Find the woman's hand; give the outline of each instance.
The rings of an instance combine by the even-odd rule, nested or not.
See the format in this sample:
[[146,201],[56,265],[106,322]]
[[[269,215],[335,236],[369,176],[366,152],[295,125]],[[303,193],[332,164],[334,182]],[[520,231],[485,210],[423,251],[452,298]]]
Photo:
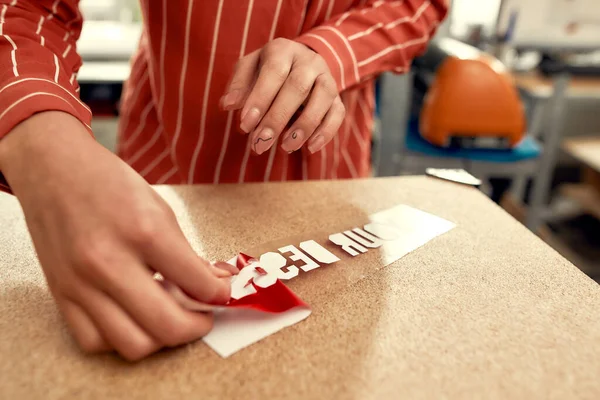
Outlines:
[[241,129],[250,135],[251,148],[259,155],[271,148],[279,136],[283,134],[281,146],[285,151],[291,152],[299,150],[306,142],[311,153],[319,151],[336,135],[345,115],[345,109],[339,95],[336,83],[322,57],[304,45],[287,39],[280,38],[272,41],[262,48],[242,58],[237,64],[228,88],[221,101],[221,106],[226,110],[241,110]]
[[33,241],[50,289],[76,341],[87,352],[115,350],[128,360],[138,360],[162,348],[180,345],[202,337],[212,328],[212,314],[187,311],[152,278],[155,270],[191,297],[204,303],[223,304],[230,299],[229,272],[219,269],[197,256],[186,240],[170,207],[141,177],[113,154],[94,141],[79,121],[69,115],[58,112],[45,112],[34,116],[18,126],[0,142],[0,167],[21,203]]

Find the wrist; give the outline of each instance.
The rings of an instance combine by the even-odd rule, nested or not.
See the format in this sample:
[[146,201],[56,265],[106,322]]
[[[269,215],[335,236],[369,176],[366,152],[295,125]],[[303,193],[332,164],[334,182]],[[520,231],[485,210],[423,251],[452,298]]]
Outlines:
[[81,141],[93,141],[83,124],[71,115],[57,111],[50,111],[36,114],[19,124],[6,136],[0,140],[0,169],[13,190],[16,193],[19,186],[31,180],[48,168],[48,164],[61,157],[60,152],[69,151],[80,146]]

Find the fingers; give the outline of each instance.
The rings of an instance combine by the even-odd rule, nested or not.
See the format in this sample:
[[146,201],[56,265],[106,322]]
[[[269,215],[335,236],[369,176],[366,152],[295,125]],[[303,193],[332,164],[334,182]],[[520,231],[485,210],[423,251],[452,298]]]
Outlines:
[[132,319],[125,311],[105,294],[92,287],[82,288],[82,293],[77,300],[86,311],[99,329],[101,334],[106,340],[121,356],[130,361],[137,361],[160,349],[162,345],[145,332]]
[[215,263],[214,262],[214,267],[222,271],[226,271],[232,275],[237,275],[239,272],[238,268],[226,262],[222,262],[220,261]]
[[[283,55],[278,55],[267,59],[261,67],[255,84],[247,98],[241,113],[241,123],[240,127],[244,132],[249,133],[254,130],[273,102],[278,93],[284,84],[291,70],[291,62],[287,56]],[[269,137],[263,136],[263,141],[273,141],[273,134]]]
[[280,90],[268,111],[256,129],[250,137],[253,149],[257,154],[261,154],[268,150],[273,144],[275,140],[286,127],[298,109],[310,95],[311,99],[315,96],[327,111],[334,97],[326,96],[320,87],[315,87],[315,90],[311,93],[319,72],[310,66],[304,67],[299,66],[294,68]]
[[187,295],[178,287],[169,281],[164,280],[159,282],[166,292],[184,309],[190,311],[207,313],[212,312],[220,306],[211,305],[195,300],[191,298]]
[[256,74],[260,57],[260,52],[258,50],[243,58],[236,64],[233,75],[225,93],[221,100],[221,107],[225,110],[233,110],[241,108],[251,90],[256,79]]
[[334,101],[330,110],[329,110],[322,123],[308,141],[308,149],[313,154],[321,150],[337,133],[345,116],[345,108],[340,98],[338,96]]
[[[137,251],[131,253],[128,248],[114,249],[108,253],[106,249],[112,247],[109,242],[96,241],[94,246],[88,246],[77,258],[77,277],[62,283],[64,293],[73,293],[73,300],[80,305],[91,318],[105,340],[124,357],[131,360],[139,359],[165,346],[171,347],[190,342],[205,335],[212,327],[212,315],[185,311],[152,277],[153,273],[148,265],[173,281],[189,293],[205,302],[229,300],[229,282],[221,279],[198,258],[190,247],[182,233],[168,222],[162,224],[160,234],[155,233],[151,241],[146,233],[148,243],[132,242]],[[180,284],[189,280],[194,284]]]
[[225,304],[230,298],[230,284],[228,279],[222,279],[215,273],[215,269],[209,263],[198,256],[193,250],[178,227],[170,230],[167,234],[161,235],[160,240],[156,240],[144,249],[146,262],[149,266],[162,274],[165,278],[178,286],[191,297],[199,301],[211,304]]
[[112,298],[128,313],[139,326],[161,345],[172,347],[187,343],[204,336],[212,327],[212,319],[209,315],[189,312],[180,307],[177,303],[152,277],[152,273],[142,265],[137,265],[132,262],[126,268],[122,268],[120,279],[113,281],[103,289]]
[[243,58],[237,65],[230,84],[222,100],[222,108],[227,109],[238,109],[242,106],[240,129],[251,134],[249,138],[251,148],[258,154],[262,154],[271,148],[283,132],[287,130],[283,139],[282,148],[289,152],[297,150],[308,141],[312,146],[312,151],[318,151],[336,134],[344,115],[343,106],[340,99],[337,86],[324,59],[306,46],[289,40],[280,38],[272,41],[263,48]]
[[289,153],[300,149],[304,144],[313,134],[321,124],[338,95],[335,81],[330,76],[323,74],[317,78],[314,88],[307,105],[291,127],[284,136],[281,147]]
[[104,339],[92,320],[80,306],[73,302],[67,299],[57,299],[57,303],[63,316],[73,335],[76,341],[84,352],[89,353],[96,353],[105,352],[111,350],[110,346]]

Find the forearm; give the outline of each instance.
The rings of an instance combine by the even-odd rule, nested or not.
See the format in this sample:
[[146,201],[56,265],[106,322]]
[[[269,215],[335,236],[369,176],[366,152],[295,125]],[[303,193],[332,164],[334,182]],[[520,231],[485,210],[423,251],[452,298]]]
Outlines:
[[[15,132],[21,132],[20,124],[38,114],[50,111],[60,111],[71,115],[90,131],[91,113],[89,109],[79,98],[75,75],[82,61],[74,49],[81,27],[81,16],[77,8],[77,0],[63,0],[59,2],[51,0],[21,0],[0,5],[0,88],[0,142],[4,153],[2,164],[7,164],[6,160],[11,157],[5,149],[14,147],[7,138]],[[4,177],[7,173],[0,164],[0,190],[11,191]],[[47,130],[42,126],[35,138],[39,141]]]
[[336,80],[341,91],[370,79],[385,71],[406,72],[414,58],[423,52],[439,24],[447,14],[448,5],[446,0],[405,0],[397,1],[369,0],[365,7],[353,9],[343,14],[335,16],[329,21],[300,36],[297,40],[311,48],[325,58]]
[[48,172],[58,171],[59,163],[66,169],[71,168],[68,163],[62,163],[66,157],[78,157],[78,154],[84,154],[87,147],[100,145],[95,142],[84,125],[74,117],[66,113],[53,111],[36,114],[19,124],[4,138],[0,140],[0,169],[3,173],[14,194],[18,196],[25,188],[35,186],[39,188],[53,184],[48,178]]

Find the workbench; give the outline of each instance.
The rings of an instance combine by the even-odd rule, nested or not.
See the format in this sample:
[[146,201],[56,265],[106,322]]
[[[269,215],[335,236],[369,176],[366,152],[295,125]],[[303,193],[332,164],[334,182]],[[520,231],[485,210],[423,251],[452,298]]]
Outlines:
[[580,206],[582,210],[594,216],[600,220],[600,138],[596,137],[568,139],[563,144],[564,151],[582,164],[583,170],[583,182],[578,184],[566,184],[561,187],[561,193],[573,200]]
[[50,296],[30,242],[21,210],[14,198],[0,193],[0,399],[152,399],[156,398],[191,399],[278,399],[484,398],[489,399],[573,398],[600,399],[600,287],[475,189],[429,177],[406,177],[348,181],[333,181],[155,188],[173,207],[183,229],[196,251],[209,259],[227,259],[239,251],[292,234],[344,226],[362,216],[403,203],[455,222],[457,227],[388,266],[336,292],[327,293],[327,272],[319,270],[290,281],[290,286],[314,311],[308,319],[273,335],[227,359],[221,359],[201,341],[179,349],[163,352],[132,365],[113,355],[83,356],[72,342]]

